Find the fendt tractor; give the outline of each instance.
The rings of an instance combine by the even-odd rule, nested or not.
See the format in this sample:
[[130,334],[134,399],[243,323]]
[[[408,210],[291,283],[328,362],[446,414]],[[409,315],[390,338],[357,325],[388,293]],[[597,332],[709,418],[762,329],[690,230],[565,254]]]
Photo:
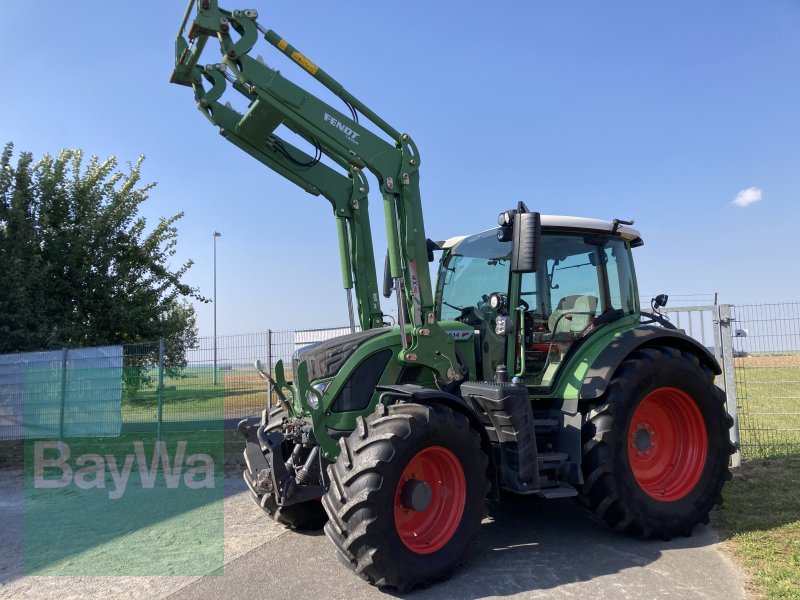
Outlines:
[[[299,350],[289,366],[258,367],[274,388],[277,407],[266,406],[258,423],[241,422],[238,429],[246,439],[244,478],[252,498],[272,519],[297,530],[323,527],[340,560],[368,582],[404,590],[447,578],[466,556],[487,513],[487,499],[516,494],[579,499],[594,516],[616,531],[648,539],[690,534],[719,501],[729,470],[731,420],[713,378],[721,371],[712,354],[660,315],[665,296],[652,300],[653,313],[641,313],[631,250],[644,243],[630,221],[539,215],[521,203],[500,213],[498,226],[478,234],[434,242],[426,237],[419,188],[420,153],[410,136],[395,129],[277,33],[260,25],[256,9],[225,11],[213,0],[190,0],[178,35],[172,82],[192,88],[198,108],[231,143],[303,189],[330,201],[335,219],[352,333]],[[377,179],[383,201],[388,249],[381,288],[385,297],[396,296],[398,319],[390,325],[381,308],[368,209],[368,171]],[[342,111],[303,89],[250,53],[262,37],[342,101]],[[217,62],[201,65],[200,58],[210,37],[221,45]],[[241,114],[224,99],[230,88],[247,98],[247,110]],[[440,250],[435,288],[428,266]]]

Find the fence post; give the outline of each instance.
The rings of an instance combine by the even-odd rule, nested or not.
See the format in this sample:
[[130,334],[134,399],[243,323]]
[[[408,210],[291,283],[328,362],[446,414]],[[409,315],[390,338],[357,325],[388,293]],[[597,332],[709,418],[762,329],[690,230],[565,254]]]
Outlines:
[[727,410],[733,421],[733,427],[731,433],[731,442],[736,446],[736,451],[731,458],[731,465],[735,468],[741,466],[740,435],[739,431],[737,399],[732,344],[731,312],[729,304],[716,305],[717,323],[720,333],[722,345],[722,367],[725,386]]
[[[271,377],[273,373],[272,360],[272,330],[268,328],[267,335],[267,357],[268,371]],[[268,390],[267,409],[271,408],[272,404],[272,398],[273,390],[271,381],[268,381]]]
[[[720,312],[719,305],[715,304],[712,314],[712,328],[714,339],[714,351],[715,357],[722,365],[723,361],[723,352],[721,336],[721,328],[718,324],[720,317]],[[723,375],[723,385],[724,383],[724,373]]]
[[157,415],[157,441],[161,440],[162,411],[163,407],[163,387],[164,365],[164,342],[163,338],[159,340],[159,356],[158,377],[157,398],[158,402]]
[[65,408],[67,380],[67,372],[68,348],[64,347],[62,350],[61,373],[60,403],[59,420],[59,441],[63,441],[64,435]]

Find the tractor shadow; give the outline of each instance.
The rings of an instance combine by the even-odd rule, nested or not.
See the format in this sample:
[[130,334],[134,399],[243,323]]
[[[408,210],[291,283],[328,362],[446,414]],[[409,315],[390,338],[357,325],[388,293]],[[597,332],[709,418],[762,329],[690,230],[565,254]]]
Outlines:
[[[672,581],[675,574],[682,578],[686,573],[669,574],[670,565],[649,570],[643,569],[663,557],[665,552],[710,546],[719,541],[716,533],[708,527],[701,525],[695,528],[691,537],[680,537],[669,541],[635,539],[614,532],[593,520],[576,500],[546,500],[535,497],[515,497],[489,504],[490,517],[484,521],[479,537],[466,562],[449,581],[410,593],[415,600],[452,598],[475,599],[490,596],[509,596],[527,592],[538,598],[537,592],[587,582],[594,583],[575,589],[579,597],[603,588],[602,577],[627,571],[631,580],[657,586],[676,584],[671,593],[677,593],[683,587],[681,581]],[[704,577],[698,570],[697,577]]]

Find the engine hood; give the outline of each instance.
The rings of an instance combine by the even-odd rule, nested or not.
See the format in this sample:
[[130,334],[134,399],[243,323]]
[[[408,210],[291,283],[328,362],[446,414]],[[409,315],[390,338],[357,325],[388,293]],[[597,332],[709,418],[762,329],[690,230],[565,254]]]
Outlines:
[[345,362],[356,350],[361,344],[370,339],[389,333],[390,328],[378,328],[341,336],[330,339],[298,352],[293,361],[293,365],[295,373],[300,360],[307,364],[309,382],[334,376]]

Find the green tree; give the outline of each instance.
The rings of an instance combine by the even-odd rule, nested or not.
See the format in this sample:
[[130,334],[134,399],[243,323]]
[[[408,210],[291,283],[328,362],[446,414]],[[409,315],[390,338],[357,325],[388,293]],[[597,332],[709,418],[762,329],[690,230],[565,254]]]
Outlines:
[[145,218],[138,215],[139,207],[155,184],[140,184],[141,157],[123,173],[118,170],[115,156],[101,162],[95,155],[86,162],[80,150],[62,150],[55,158],[47,154],[35,163],[30,153],[21,153],[15,167],[12,163],[13,145],[8,143],[0,156],[0,353],[67,347],[79,347],[152,341],[162,338],[171,340],[170,364],[181,367],[186,348],[196,344],[195,313],[188,299],[207,301],[181,280],[192,264],[190,260],[174,270],[169,264],[177,245],[176,223],[184,213],[161,219],[149,232]]

